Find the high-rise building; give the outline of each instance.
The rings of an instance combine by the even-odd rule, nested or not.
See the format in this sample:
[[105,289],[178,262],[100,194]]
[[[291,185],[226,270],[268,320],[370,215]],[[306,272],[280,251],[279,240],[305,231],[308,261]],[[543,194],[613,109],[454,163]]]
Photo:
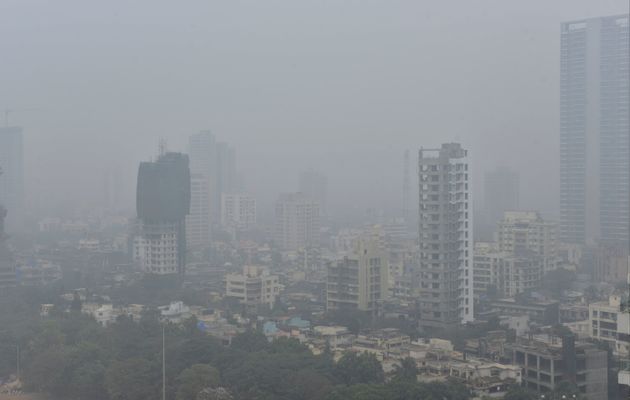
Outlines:
[[0,130],[0,167],[4,173],[0,177],[0,202],[7,210],[6,227],[7,231],[19,231],[23,228],[24,196],[23,146],[23,139],[22,128],[18,127],[2,127]]
[[15,286],[16,282],[16,264],[10,251],[6,244],[6,236],[4,230],[5,222],[5,218],[7,214],[6,210],[0,203],[0,289]]
[[376,313],[378,302],[387,298],[389,279],[387,253],[383,239],[377,232],[363,233],[353,244],[353,250],[348,254],[343,255],[327,264],[327,296],[326,307],[328,311],[334,310],[347,309]]
[[247,230],[253,228],[256,224],[256,201],[254,197],[248,194],[236,193],[222,193],[221,212],[221,225],[226,228],[241,230]]
[[186,236],[187,246],[191,248],[202,248],[210,243],[211,237],[210,206],[209,182],[206,175],[198,173],[191,173],[191,194],[190,213],[186,217]]
[[278,247],[283,250],[297,250],[305,248],[310,248],[319,247],[320,243],[320,222],[319,203],[307,196],[301,193],[286,193],[280,195],[275,207],[275,240]]
[[538,212],[530,211],[507,211],[498,225],[497,237],[499,250],[514,255],[518,254],[521,255],[528,251],[532,252],[542,257],[543,267],[543,273],[547,273],[557,268],[559,264],[557,241],[557,227],[555,223],[544,220]]
[[319,203],[321,216],[327,215],[327,177],[318,171],[312,170],[308,170],[300,173],[299,178],[299,192],[300,192],[311,198]]
[[139,167],[137,189],[137,212],[140,225],[138,234],[134,239],[133,257],[145,273],[159,275],[184,274],[186,261],[186,242],[185,217],[189,213],[191,197],[189,163],[188,156],[180,153],[166,153],[161,155],[156,162],[142,162]]
[[[219,224],[221,220],[221,197],[223,193],[231,193],[236,192],[238,188],[236,172],[236,157],[235,150],[226,143],[216,141],[215,136],[209,131],[202,131],[189,137],[190,172],[197,183],[192,183],[200,189],[197,191],[193,186],[192,197],[193,208],[187,222],[204,230],[207,226],[208,231],[194,230],[189,232],[194,236],[189,236],[189,245],[202,247],[209,244],[212,224]],[[208,207],[196,206],[204,201],[208,202]],[[203,178],[207,181],[205,185],[200,182]]]
[[629,63],[629,19],[627,14],[567,22],[561,25],[560,110],[560,235],[563,242],[580,244],[591,243],[600,239],[607,243],[621,243],[626,246],[630,237],[630,141]]
[[519,210],[519,173],[506,167],[498,167],[493,170],[485,173],[484,178],[484,198],[481,218],[476,218],[475,223],[475,236],[477,240],[490,240],[495,227],[498,221],[502,218],[505,211]]
[[418,165],[419,181],[419,247],[420,257],[418,269],[416,273],[417,309],[420,326],[424,328],[444,328],[473,320],[473,239],[472,192],[468,156],[468,152],[456,143],[443,144],[440,149],[420,149]]

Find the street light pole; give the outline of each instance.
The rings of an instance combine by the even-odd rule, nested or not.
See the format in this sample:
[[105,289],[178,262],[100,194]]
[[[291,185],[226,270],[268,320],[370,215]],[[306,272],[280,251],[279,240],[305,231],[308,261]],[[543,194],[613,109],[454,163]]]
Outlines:
[[165,325],[162,325],[162,400],[166,400],[166,375],[165,364],[166,360],[165,353]]
[[20,367],[20,346],[18,343],[16,346],[16,371],[17,379],[19,382],[21,374]]

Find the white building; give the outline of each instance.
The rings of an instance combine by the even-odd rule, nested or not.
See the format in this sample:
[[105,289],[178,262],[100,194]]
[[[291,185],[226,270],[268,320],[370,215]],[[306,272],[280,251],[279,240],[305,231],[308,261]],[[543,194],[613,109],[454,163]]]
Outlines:
[[303,248],[319,247],[320,243],[320,214],[318,202],[301,193],[285,193],[280,196],[276,203],[275,210],[275,238],[276,244],[280,249],[287,250],[297,250]]
[[416,274],[417,296],[420,326],[430,328],[443,328],[473,320],[473,216],[471,180],[468,153],[457,143],[444,144],[438,149],[420,149],[419,154],[418,170],[419,176],[419,238],[420,264]]
[[256,201],[254,197],[248,194],[234,193],[223,193],[221,197],[221,225],[225,228],[244,230],[252,229],[256,224]]
[[190,307],[186,305],[181,301],[176,301],[171,303],[167,306],[158,307],[160,314],[161,319],[173,323],[180,323],[191,317],[192,313]]
[[278,276],[270,274],[268,268],[256,266],[244,266],[242,273],[237,273],[227,274],[225,278],[226,297],[235,299],[245,306],[254,308],[260,305],[265,305],[271,308],[274,304],[282,289]]
[[163,275],[180,273],[179,244],[178,237],[180,230],[180,224],[177,222],[157,222],[148,224],[142,224],[142,234],[135,236],[133,241],[134,261],[140,268],[143,272],[158,275]]

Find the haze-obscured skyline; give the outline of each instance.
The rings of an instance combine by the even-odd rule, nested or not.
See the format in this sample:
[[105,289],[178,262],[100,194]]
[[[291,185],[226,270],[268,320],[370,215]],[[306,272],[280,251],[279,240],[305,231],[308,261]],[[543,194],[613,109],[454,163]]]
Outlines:
[[558,171],[559,29],[562,21],[628,12],[627,1],[600,1],[512,2],[485,0],[473,3],[415,2],[340,1],[188,2],[183,6],[170,2],[67,2],[5,1],[0,6],[0,47],[5,61],[0,66],[0,107],[29,110],[12,112],[9,123],[24,126],[28,202],[47,207],[90,205],[100,200],[103,172],[119,167],[126,181],[128,208],[133,209],[133,191],[138,163],[156,154],[159,138],[166,138],[170,149],[185,151],[188,135],[207,129],[237,149],[238,163],[248,189],[258,196],[262,208],[268,207],[280,191],[296,191],[298,171],[314,167],[328,175],[330,208],[342,211],[372,207],[401,207],[403,150],[412,150],[412,187],[416,149],[456,140],[471,150],[477,189],[481,191],[483,171],[505,164],[521,172],[522,207],[556,213]]

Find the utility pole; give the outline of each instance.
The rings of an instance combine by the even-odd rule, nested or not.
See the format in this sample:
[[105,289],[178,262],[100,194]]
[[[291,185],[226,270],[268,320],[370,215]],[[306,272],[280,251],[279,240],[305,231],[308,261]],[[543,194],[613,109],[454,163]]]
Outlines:
[[16,373],[17,379],[19,382],[21,374],[20,367],[20,346],[18,343],[16,346]]
[[165,364],[166,360],[165,353],[165,326],[163,323],[162,328],[162,400],[166,400],[166,373]]

